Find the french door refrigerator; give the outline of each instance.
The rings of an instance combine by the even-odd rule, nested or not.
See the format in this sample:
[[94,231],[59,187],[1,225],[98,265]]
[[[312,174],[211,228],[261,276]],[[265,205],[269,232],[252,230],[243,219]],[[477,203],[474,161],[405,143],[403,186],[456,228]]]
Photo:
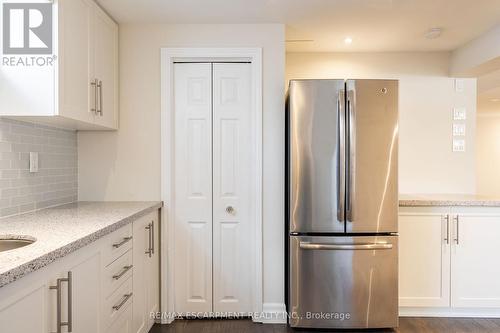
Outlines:
[[287,131],[286,204],[288,263],[287,300],[289,323],[292,327],[319,328],[381,328],[398,326],[398,177],[398,82],[393,80],[291,80],[287,98]]

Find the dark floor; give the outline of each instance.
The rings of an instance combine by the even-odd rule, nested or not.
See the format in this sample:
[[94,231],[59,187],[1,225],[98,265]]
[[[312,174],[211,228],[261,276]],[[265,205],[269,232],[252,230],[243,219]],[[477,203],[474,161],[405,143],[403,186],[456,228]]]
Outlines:
[[[290,332],[302,333],[311,332],[310,330],[292,330],[285,325],[271,324],[257,324],[247,319],[243,320],[177,320],[173,323],[169,325],[155,325],[149,333],[223,333],[227,332],[242,333],[292,333]],[[393,330],[363,330],[355,332],[374,332],[433,333],[445,333],[449,332],[456,333],[494,333],[500,333],[500,319],[483,319],[461,318],[400,318],[400,328]],[[345,332],[347,331],[319,330],[313,332]]]

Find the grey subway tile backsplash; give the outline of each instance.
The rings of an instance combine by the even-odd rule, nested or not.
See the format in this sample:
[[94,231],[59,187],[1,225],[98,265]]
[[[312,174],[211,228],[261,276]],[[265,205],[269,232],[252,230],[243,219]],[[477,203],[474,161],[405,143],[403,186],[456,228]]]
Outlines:
[[[48,207],[76,201],[78,188],[77,178],[77,132],[22,121],[0,118],[0,217],[23,213]],[[39,171],[34,174],[29,171],[29,152],[38,152],[39,164]]]

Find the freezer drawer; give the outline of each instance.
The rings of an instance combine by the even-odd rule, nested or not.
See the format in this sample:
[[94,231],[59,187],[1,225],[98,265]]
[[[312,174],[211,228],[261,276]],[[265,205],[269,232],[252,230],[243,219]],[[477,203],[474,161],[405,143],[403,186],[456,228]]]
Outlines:
[[289,314],[291,327],[318,328],[375,328],[398,327],[398,236],[359,236],[355,237],[345,236],[336,237],[320,236],[290,236]]

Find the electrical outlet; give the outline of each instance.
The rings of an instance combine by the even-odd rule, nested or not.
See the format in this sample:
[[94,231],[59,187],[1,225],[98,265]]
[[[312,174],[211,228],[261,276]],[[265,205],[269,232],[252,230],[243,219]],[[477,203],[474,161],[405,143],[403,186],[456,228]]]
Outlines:
[[454,123],[453,126],[453,136],[465,136],[466,126],[464,123]]
[[453,146],[452,151],[455,152],[465,152],[465,140],[463,139],[453,139]]
[[463,107],[458,107],[453,109],[453,120],[466,120],[466,109]]

